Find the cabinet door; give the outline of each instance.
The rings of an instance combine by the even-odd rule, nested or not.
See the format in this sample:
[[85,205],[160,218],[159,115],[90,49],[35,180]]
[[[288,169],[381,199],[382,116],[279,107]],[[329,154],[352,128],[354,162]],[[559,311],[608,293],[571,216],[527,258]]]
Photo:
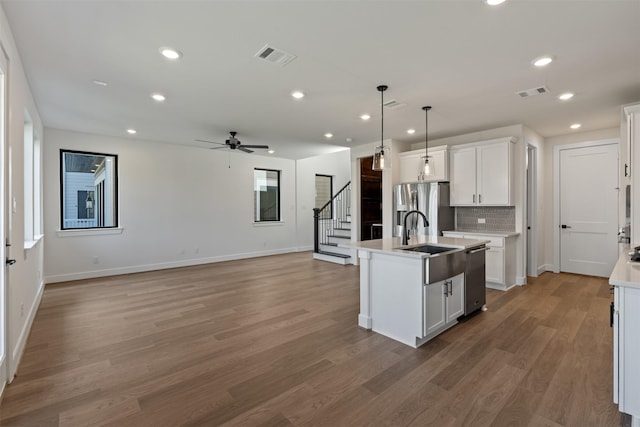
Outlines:
[[486,252],[486,259],[485,263],[486,271],[486,281],[496,283],[505,284],[504,248],[489,248]]
[[511,181],[510,170],[511,144],[507,142],[477,146],[477,203],[483,205],[511,205]]
[[405,154],[401,155],[399,159],[400,167],[400,183],[413,182],[417,182],[419,175],[422,171],[423,160],[420,153],[414,153],[412,154]]
[[462,273],[446,281],[450,282],[449,288],[450,292],[446,300],[447,323],[454,321],[464,314],[464,273]]
[[423,326],[424,337],[444,326],[446,322],[445,305],[445,290],[446,288],[445,281],[441,281],[430,284],[424,286],[424,328]]
[[450,206],[459,206],[472,205],[476,204],[476,147],[468,147],[460,149],[452,149],[450,155],[451,162],[450,175]]
[[448,174],[447,150],[434,150],[429,152],[430,169],[430,174],[425,177],[425,181],[448,181],[449,173]]

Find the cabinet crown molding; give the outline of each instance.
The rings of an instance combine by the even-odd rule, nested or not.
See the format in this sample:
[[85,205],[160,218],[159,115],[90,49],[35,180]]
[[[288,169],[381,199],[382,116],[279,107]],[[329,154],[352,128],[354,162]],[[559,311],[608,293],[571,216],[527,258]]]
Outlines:
[[453,146],[451,146],[451,150],[462,148],[471,147],[490,144],[499,143],[516,143],[518,140],[518,138],[514,136],[510,136],[508,137],[504,137],[487,140],[478,141],[474,142],[461,144],[457,144]]
[[638,104],[625,106],[624,109],[624,110],[626,114],[630,114],[638,112],[640,112],[640,103]]

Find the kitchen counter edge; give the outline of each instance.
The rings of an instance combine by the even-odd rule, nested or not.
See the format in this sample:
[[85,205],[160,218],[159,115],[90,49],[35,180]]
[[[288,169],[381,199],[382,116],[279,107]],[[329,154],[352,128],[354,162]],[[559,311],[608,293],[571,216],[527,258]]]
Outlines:
[[431,255],[419,252],[407,251],[406,249],[427,244],[460,249],[467,249],[483,245],[491,242],[483,239],[475,239],[431,236],[418,235],[420,236],[412,236],[408,245],[403,246],[400,237],[387,238],[365,241],[339,243],[338,247],[354,249],[365,251],[383,253],[414,258],[425,258]]
[[628,253],[628,247],[620,253],[620,254],[609,279],[609,284],[613,286],[619,286],[640,289],[640,262],[630,261]]

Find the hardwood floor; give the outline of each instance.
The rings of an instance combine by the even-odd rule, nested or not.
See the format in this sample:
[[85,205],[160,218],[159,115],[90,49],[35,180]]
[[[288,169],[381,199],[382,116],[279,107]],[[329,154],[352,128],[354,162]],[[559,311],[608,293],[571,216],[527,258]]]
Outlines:
[[487,290],[488,311],[470,318],[416,350],[356,325],[359,309],[358,268],[315,261],[308,252],[66,283],[47,286],[16,379],[7,387],[0,408],[0,426],[318,426],[461,426],[619,426],[622,419],[612,401],[612,331],[608,324],[609,287],[606,279],[566,274],[545,273],[528,285],[505,292]]

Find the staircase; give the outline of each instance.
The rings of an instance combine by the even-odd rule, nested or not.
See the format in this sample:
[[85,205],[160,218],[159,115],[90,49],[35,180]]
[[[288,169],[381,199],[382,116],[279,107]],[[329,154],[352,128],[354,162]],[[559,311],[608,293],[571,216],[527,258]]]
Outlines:
[[322,260],[344,265],[351,263],[351,249],[337,247],[337,245],[351,240],[350,190],[350,181],[328,202],[321,208],[314,208],[314,259]]

